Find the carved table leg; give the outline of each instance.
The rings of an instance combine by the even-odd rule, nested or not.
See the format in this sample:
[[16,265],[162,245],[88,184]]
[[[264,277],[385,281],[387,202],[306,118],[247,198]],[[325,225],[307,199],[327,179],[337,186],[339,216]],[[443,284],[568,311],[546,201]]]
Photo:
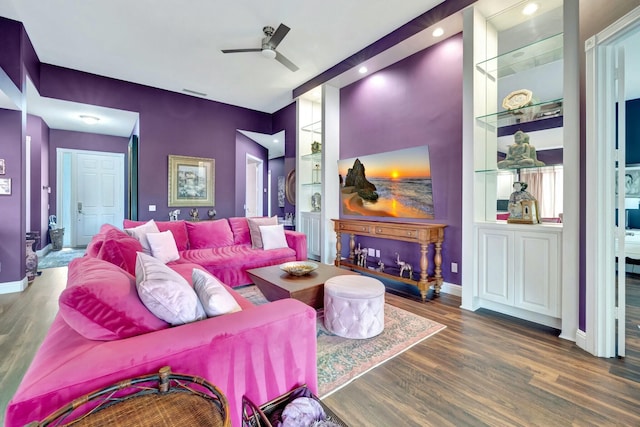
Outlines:
[[341,233],[340,231],[336,231],[336,255],[335,259],[334,264],[336,267],[340,267],[341,259]]
[[442,241],[435,242],[435,254],[434,256],[435,274],[436,283],[434,287],[436,295],[440,294],[440,289],[442,285],[443,281],[441,265],[442,261],[441,251]]
[[355,263],[355,251],[354,253],[355,247],[355,236],[354,234],[350,234],[349,247],[349,259],[351,263]]
[[428,251],[428,244],[421,244],[420,247],[421,256],[420,257],[420,268],[421,270],[420,275],[420,279],[418,283],[418,287],[420,291],[422,300],[424,302],[426,301],[426,297],[429,286],[427,275],[428,265],[428,259],[427,255]]

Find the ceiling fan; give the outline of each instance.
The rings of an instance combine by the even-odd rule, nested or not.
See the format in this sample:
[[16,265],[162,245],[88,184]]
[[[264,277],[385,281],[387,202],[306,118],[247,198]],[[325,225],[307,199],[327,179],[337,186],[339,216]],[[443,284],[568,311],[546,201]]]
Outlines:
[[261,48],[229,49],[222,49],[223,54],[224,53],[262,52],[262,55],[270,59],[275,59],[294,72],[300,68],[298,67],[280,53],[275,50],[282,40],[291,29],[284,24],[280,24],[276,30],[270,26],[263,27],[263,31],[265,36],[262,40]]

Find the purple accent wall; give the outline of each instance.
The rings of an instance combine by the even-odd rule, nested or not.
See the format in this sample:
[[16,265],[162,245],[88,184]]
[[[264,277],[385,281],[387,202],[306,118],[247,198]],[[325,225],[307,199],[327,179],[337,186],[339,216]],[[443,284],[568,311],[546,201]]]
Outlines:
[[5,159],[5,175],[0,176],[0,178],[11,179],[11,195],[0,195],[0,234],[2,241],[0,245],[0,261],[2,265],[0,272],[0,282],[12,282],[22,280],[25,276],[25,230],[24,219],[25,207],[23,182],[25,174],[24,166],[24,134],[22,124],[22,113],[18,111],[0,109],[0,145],[2,149],[1,158]]
[[[263,180],[264,188],[266,188],[268,171],[268,150],[238,131],[236,134],[236,144],[235,149],[237,165],[235,179],[235,212],[233,216],[245,216],[244,206],[246,197],[246,161],[247,155],[251,155],[260,159],[263,161]],[[266,216],[267,210],[267,205],[266,192],[263,201],[263,211]],[[218,204],[218,189],[220,188],[216,181],[216,207]],[[218,163],[216,160],[216,170],[218,167]]]
[[[278,158],[270,159],[268,165],[271,172],[271,216],[276,215],[280,217],[284,217],[285,209],[284,207],[279,207],[278,202],[278,177],[281,176],[286,177],[284,170],[285,168],[285,157],[280,157]],[[286,203],[286,197],[285,199],[285,205]]]
[[20,22],[0,17],[0,40],[2,40],[2,55],[0,55],[0,66],[12,81],[14,85],[21,89],[22,87],[22,69],[21,46],[23,27]]
[[[443,276],[446,282],[461,284],[459,273],[451,273],[449,266],[451,262],[461,263],[462,176],[462,35],[458,34],[351,85],[342,89],[340,95],[340,158],[344,159],[423,145],[428,145],[429,149],[433,187],[435,219],[427,222],[446,224],[443,248]],[[406,250],[407,244],[386,242],[384,247],[387,257],[394,257],[394,252],[399,252],[403,259],[419,266],[419,253],[414,246]],[[367,219],[390,220],[382,218],[366,217]]]
[[[296,130],[297,116],[297,106],[295,102],[273,114],[273,134],[285,129],[285,152],[283,169],[282,174],[286,178],[290,171],[292,171],[296,166],[297,128]],[[295,205],[290,204],[285,197],[285,206],[282,215],[285,213],[295,213]],[[277,181],[276,186],[277,189]]]
[[31,137],[31,149],[29,154],[31,163],[30,184],[30,198],[31,210],[30,223],[27,227],[32,231],[40,232],[41,238],[39,243],[35,249],[42,249],[47,244],[48,224],[48,212],[47,205],[49,201],[49,194],[42,186],[48,184],[49,178],[47,174],[49,169],[48,164],[49,142],[49,129],[45,122],[39,117],[31,115],[27,115],[27,135]]
[[[212,158],[216,159],[216,209],[219,218],[237,215],[235,172],[238,167],[236,155],[236,130],[241,129],[263,133],[271,133],[271,115],[266,113],[153,88],[54,66],[43,64],[41,68],[41,95],[49,97],[138,112],[140,118],[139,183],[139,220],[166,219],[170,210],[167,196],[168,154]],[[157,212],[147,212],[150,204],[157,205]],[[182,208],[183,212],[188,212],[189,208]]]

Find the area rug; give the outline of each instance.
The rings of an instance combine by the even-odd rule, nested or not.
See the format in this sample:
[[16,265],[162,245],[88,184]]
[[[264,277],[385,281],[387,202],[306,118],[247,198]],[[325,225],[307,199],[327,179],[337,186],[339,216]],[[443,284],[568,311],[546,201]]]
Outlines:
[[[365,373],[444,329],[446,326],[385,303],[385,328],[381,334],[372,338],[361,340],[348,339],[337,336],[327,331],[324,326],[321,311],[319,315],[317,325],[318,396],[323,398],[338,390]],[[257,287],[252,285],[235,288],[235,290],[255,304],[263,304],[268,302]]]
[[66,266],[74,259],[83,256],[85,253],[85,249],[64,248],[58,251],[52,251],[48,252],[45,256],[40,258],[38,262],[38,270],[42,269]]

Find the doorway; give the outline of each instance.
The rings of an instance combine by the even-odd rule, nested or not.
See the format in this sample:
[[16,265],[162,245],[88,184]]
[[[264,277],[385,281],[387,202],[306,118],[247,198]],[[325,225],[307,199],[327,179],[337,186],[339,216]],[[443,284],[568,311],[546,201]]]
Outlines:
[[245,206],[245,217],[259,217],[263,216],[263,202],[264,198],[262,189],[263,187],[263,160],[248,154],[246,156],[246,176],[245,185],[246,189]]
[[630,250],[630,239],[633,235],[635,226],[628,221],[629,211],[638,211],[638,200],[629,185],[623,185],[635,166],[628,156],[640,150],[635,138],[629,138],[629,126],[639,121],[637,117],[627,117],[628,105],[635,99],[640,99],[640,78],[636,71],[640,63],[640,54],[636,47],[640,42],[640,6],[586,42],[587,152],[586,222],[588,231],[586,237],[586,285],[585,350],[599,357],[626,357],[628,343],[636,346],[630,350],[635,354],[640,348],[637,338],[639,329],[630,327],[631,318],[626,314],[637,312],[638,297],[627,299],[627,287],[639,285],[633,276],[635,259]]
[[58,222],[65,230],[63,243],[64,247],[85,247],[103,224],[108,223],[120,228],[124,218],[124,154],[58,148],[57,153],[57,206]]

